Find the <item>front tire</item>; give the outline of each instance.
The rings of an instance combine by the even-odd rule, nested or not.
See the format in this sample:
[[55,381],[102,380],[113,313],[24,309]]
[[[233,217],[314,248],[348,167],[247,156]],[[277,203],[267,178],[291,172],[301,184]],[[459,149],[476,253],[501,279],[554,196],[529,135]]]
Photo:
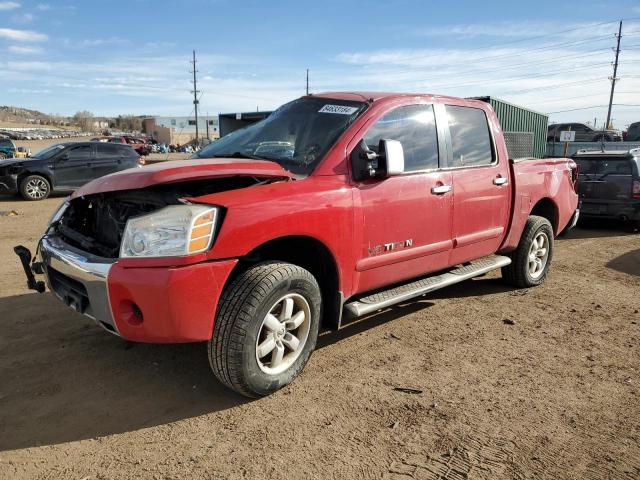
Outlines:
[[209,362],[215,375],[223,384],[241,394],[253,398],[267,395],[289,384],[303,369],[315,348],[320,322],[321,296],[318,283],[310,272],[296,265],[277,262],[269,262],[256,265],[242,272],[224,291],[219,302],[212,339],[208,343]]
[[502,276],[507,283],[520,288],[528,288],[542,284],[545,280],[553,257],[554,241],[553,229],[550,223],[546,218],[537,216],[530,216],[527,221],[518,247],[510,256],[512,260],[511,264],[502,268]]
[[39,175],[29,175],[20,182],[19,190],[22,197],[28,200],[34,201],[46,199],[50,195],[51,187],[47,179]]

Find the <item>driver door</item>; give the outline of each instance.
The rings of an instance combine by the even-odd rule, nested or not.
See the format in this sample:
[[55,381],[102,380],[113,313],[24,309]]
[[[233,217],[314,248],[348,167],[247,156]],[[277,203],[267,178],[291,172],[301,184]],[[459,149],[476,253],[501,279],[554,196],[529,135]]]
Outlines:
[[81,145],[70,147],[59,154],[55,161],[55,167],[54,178],[56,186],[63,189],[75,189],[87,183],[91,178],[91,165],[93,158],[94,145]]
[[[355,203],[361,205],[362,241],[358,247],[356,267],[356,285],[359,292],[370,290],[445,268],[448,264],[452,243],[451,233],[453,196],[451,172],[439,170],[443,142],[439,142],[433,104],[417,104],[398,107],[386,113],[373,124],[364,135],[368,148],[375,151],[380,139],[397,140],[401,142],[405,158],[405,174],[386,178],[374,178],[354,183]],[[354,145],[362,138],[357,136]]]

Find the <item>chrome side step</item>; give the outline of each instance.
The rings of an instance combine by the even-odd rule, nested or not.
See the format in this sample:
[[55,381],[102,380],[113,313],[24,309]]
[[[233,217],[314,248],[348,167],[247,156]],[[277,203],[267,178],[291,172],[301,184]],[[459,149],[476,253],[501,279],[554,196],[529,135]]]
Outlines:
[[451,285],[489,272],[496,269],[509,265],[511,261],[510,257],[495,255],[473,261],[464,266],[457,267],[437,275],[422,278],[418,280],[364,296],[345,303],[344,307],[348,313],[354,316],[361,316]]

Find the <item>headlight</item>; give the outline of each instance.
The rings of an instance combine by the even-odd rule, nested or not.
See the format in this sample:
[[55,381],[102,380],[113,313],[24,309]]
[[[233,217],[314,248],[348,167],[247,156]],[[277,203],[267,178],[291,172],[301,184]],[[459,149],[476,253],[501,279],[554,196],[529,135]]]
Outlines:
[[218,209],[214,207],[198,205],[171,205],[147,215],[130,218],[127,222],[124,233],[119,257],[157,257],[189,255],[205,251],[210,248],[215,230]]

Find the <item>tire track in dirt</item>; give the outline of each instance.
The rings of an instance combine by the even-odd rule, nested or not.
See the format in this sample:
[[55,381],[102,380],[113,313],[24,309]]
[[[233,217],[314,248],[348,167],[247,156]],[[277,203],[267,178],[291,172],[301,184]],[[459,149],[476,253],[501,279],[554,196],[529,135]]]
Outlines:
[[383,477],[386,480],[405,480],[409,478],[420,480],[494,480],[500,478],[525,478],[514,470],[514,453],[516,449],[515,443],[509,440],[498,438],[492,438],[488,435],[475,431],[473,435],[466,435],[453,442],[457,445],[445,452],[424,454],[425,453],[410,453],[401,460],[392,463]]

